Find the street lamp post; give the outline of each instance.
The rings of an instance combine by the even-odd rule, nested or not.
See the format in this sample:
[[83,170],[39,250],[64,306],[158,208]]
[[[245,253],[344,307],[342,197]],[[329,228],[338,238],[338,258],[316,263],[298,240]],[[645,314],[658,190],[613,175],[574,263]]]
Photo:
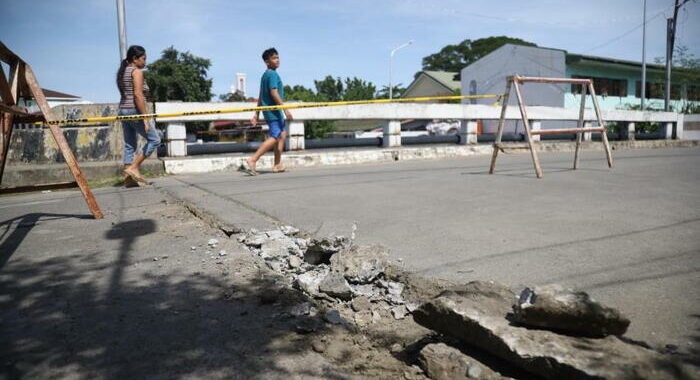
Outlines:
[[124,0],[116,0],[117,11],[118,27],[119,46],[120,50],[120,56],[122,60],[126,58],[127,47],[126,34],[126,28],[125,11]]
[[389,100],[393,99],[393,95],[392,76],[392,59],[396,51],[407,46],[411,45],[413,42],[413,40],[410,40],[405,43],[391,50],[389,62]]

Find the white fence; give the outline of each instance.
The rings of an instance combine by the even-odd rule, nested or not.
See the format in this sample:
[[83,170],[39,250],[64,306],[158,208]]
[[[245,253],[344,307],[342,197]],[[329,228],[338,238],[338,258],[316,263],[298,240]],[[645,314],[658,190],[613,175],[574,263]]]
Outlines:
[[[497,120],[500,116],[500,107],[484,105],[418,103],[393,103],[391,104],[379,104],[296,109],[291,111],[295,119],[288,123],[287,150],[303,150],[305,147],[303,122],[307,120],[383,120],[383,146],[388,147],[401,146],[400,120],[412,119],[463,120],[459,133],[459,144],[477,144],[477,120]],[[684,117],[696,123],[700,121],[700,115],[684,115],[671,112],[648,112],[624,110],[603,110],[603,119],[607,122],[620,122],[626,125],[622,138],[627,139],[634,139],[635,131],[635,123],[648,122],[660,123],[662,127],[662,138],[684,139]],[[185,140],[185,121],[248,120],[253,116],[252,112],[241,113],[183,116],[159,119],[156,121],[167,123],[166,138],[168,149],[168,156],[185,156],[187,152]],[[533,129],[540,128],[542,121],[559,121],[576,122],[579,116],[579,109],[535,106],[528,106],[528,113]],[[198,103],[167,102],[155,104],[155,113],[183,112],[251,107],[252,103]],[[514,106],[508,106],[506,120],[521,120],[519,109]],[[587,109],[583,118],[588,122],[596,120],[593,109]],[[693,130],[693,138],[700,138],[700,128]],[[588,140],[592,138],[590,134],[584,134],[584,139]]]

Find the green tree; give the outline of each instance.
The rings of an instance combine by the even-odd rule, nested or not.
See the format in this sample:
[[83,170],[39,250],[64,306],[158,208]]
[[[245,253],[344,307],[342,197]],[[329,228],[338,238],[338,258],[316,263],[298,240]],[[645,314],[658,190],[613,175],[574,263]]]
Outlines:
[[[150,95],[153,101],[162,102],[176,100],[191,102],[199,101],[204,102],[210,101],[213,96],[211,89],[213,80],[207,78],[208,70],[211,64],[210,60],[195,56],[188,52],[180,52],[172,46],[163,51],[161,58],[148,65],[145,74],[145,79],[150,89]],[[191,122],[186,124],[187,131],[207,130],[209,123],[205,122]]]
[[150,89],[151,95],[155,101],[162,102],[172,100],[177,100],[189,102],[204,101],[210,101],[213,95],[211,91],[212,79],[207,78],[208,70],[211,65],[211,60],[195,56],[188,52],[180,52],[172,46],[163,51],[161,58],[148,65],[145,77]]
[[536,44],[517,38],[502,36],[496,36],[474,40],[466,39],[456,45],[448,45],[444,47],[437,53],[424,57],[422,62],[423,70],[446,71],[459,73],[465,67],[504,45],[508,43],[526,46],[537,46]]
[[318,81],[315,80],[314,82],[316,89],[317,101],[339,101],[343,99],[344,91],[343,84],[340,78],[333,78],[330,74],[322,80]]
[[285,85],[284,88],[285,99],[288,101],[316,102],[316,95],[313,90],[300,85],[296,85],[292,86]]
[[367,100],[373,99],[376,91],[375,85],[370,82],[367,82],[359,78],[356,77],[352,78],[345,78],[345,87],[342,98],[346,101]]
[[[406,90],[407,89],[400,83],[392,87],[392,98],[398,98],[402,97]],[[377,91],[375,98],[378,99],[389,99],[389,86],[382,86],[381,90]]]
[[244,102],[248,100],[241,92],[237,91],[233,93],[228,93],[222,94],[218,96],[219,100],[223,102]]

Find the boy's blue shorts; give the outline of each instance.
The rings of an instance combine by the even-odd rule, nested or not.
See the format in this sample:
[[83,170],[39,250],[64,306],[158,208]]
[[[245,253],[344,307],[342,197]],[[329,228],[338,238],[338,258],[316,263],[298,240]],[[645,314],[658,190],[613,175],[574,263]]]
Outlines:
[[268,135],[271,137],[276,139],[280,137],[285,128],[285,122],[284,118],[279,120],[273,120],[267,121],[268,126],[269,128]]

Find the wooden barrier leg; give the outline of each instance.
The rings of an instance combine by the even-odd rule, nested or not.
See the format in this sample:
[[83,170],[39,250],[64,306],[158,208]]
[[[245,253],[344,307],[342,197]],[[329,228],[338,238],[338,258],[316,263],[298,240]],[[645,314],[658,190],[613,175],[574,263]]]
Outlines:
[[499,122],[497,133],[493,147],[493,153],[490,167],[489,174],[493,174],[495,170],[496,160],[500,149],[499,144],[501,143],[505,122],[506,113],[512,84],[512,78],[507,78],[506,90],[502,100],[502,107]]
[[514,86],[523,122],[524,127],[526,134],[537,178],[542,178],[542,172],[538,157],[532,139],[532,135],[530,130],[529,121],[519,86],[518,78],[516,77],[514,80]]
[[[592,82],[591,81],[590,88],[590,92],[592,97],[593,103],[599,126],[605,128],[605,125],[603,121],[602,116],[595,92]],[[604,145],[607,161],[609,168],[613,168],[613,160],[610,147],[607,136],[607,131],[604,129],[602,133],[602,140]]]
[[[72,174],[76,181],[91,212],[96,219],[102,219],[103,215],[95,198],[88,185],[68,144],[59,126],[50,124],[49,128]],[[53,118],[51,114],[43,92],[40,88],[31,68],[27,64],[24,68],[24,77],[29,88],[36,102],[47,121],[51,121]]]
[[13,123],[13,115],[0,113],[0,184],[1,184],[6,164],[7,156],[9,149],[12,131]]
[[[581,93],[582,97],[577,128],[584,128],[584,120],[585,106],[587,91],[587,86],[582,85],[582,91]],[[576,133],[576,141],[575,154],[573,168],[575,170],[577,169],[579,162],[579,158],[580,148],[582,137],[582,133]]]

